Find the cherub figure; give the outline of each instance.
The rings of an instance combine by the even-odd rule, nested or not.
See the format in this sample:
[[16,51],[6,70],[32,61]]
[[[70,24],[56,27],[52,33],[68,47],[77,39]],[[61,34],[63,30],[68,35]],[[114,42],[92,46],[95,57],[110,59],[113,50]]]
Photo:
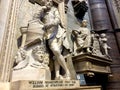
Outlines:
[[107,50],[112,48],[108,46],[107,43],[107,38],[105,33],[101,33],[103,34],[100,34],[100,38],[99,39],[102,51],[103,55],[109,56],[108,52],[109,51]]

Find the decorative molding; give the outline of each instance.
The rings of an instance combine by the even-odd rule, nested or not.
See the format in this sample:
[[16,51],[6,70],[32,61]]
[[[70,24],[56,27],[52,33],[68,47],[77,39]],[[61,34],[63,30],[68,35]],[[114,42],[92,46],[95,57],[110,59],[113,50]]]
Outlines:
[[2,64],[1,81],[6,82],[10,80],[11,69],[13,61],[14,45],[16,30],[16,19],[18,8],[19,4],[18,6],[20,0],[18,1],[19,0],[15,1],[17,0],[11,0],[10,3],[9,9],[7,22],[5,31],[3,39],[2,47],[2,51],[4,51],[0,54],[2,55],[1,58],[2,62],[3,60]]

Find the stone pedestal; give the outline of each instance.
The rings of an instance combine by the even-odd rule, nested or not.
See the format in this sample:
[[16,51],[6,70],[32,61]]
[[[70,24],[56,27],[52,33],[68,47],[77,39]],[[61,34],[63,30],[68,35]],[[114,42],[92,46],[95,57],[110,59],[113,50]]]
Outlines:
[[50,68],[38,68],[32,67],[28,67],[20,70],[14,70],[12,74],[12,83],[13,81],[26,80],[51,80],[51,73],[49,69]]
[[[21,51],[19,50],[16,56],[17,56],[17,59],[16,60],[20,62],[15,66],[14,67],[12,73],[12,80],[10,81],[14,82],[12,81],[27,80],[51,80],[51,73],[50,69],[48,65],[49,63],[49,58],[48,60],[49,54],[48,56],[47,52],[45,52],[46,50],[43,45],[42,45],[38,43],[39,44],[36,44],[25,50],[23,51],[22,49]],[[22,57],[25,56],[27,57],[23,60],[21,59],[24,59],[20,57]],[[27,53],[25,54],[23,54],[22,56],[21,52]],[[34,51],[34,55],[33,53]]]
[[75,68],[76,72],[80,73],[84,73],[93,72],[94,74],[94,72],[98,73],[109,74],[111,73],[110,66],[112,64],[112,60],[110,59],[108,59],[101,57],[89,54],[80,54],[82,55],[78,55],[73,57],[73,61]]
[[[8,83],[10,82],[4,83],[1,82],[0,85],[0,90],[101,90],[101,86],[79,86],[79,81],[71,80],[73,81],[57,81],[53,80],[55,81],[19,81]],[[67,86],[59,86],[61,85],[69,85]],[[50,86],[51,84],[51,88]],[[47,87],[48,85],[48,89]]]
[[21,81],[13,82],[11,85],[12,89],[11,87],[11,90],[49,90],[47,89],[52,90],[71,90],[69,89],[75,90],[75,89],[80,87],[80,85],[78,80],[51,80],[41,81],[37,81],[33,80],[35,81],[31,80],[33,81]]

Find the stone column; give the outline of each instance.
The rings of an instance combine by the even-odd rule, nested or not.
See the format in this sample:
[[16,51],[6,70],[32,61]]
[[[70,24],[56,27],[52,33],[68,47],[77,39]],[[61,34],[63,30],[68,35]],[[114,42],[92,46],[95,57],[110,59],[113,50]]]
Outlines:
[[119,27],[115,16],[115,12],[114,12],[111,0],[105,0],[106,2],[106,6],[107,4],[109,14],[111,19],[111,23],[112,23],[114,29],[118,29]]
[[4,68],[4,63],[6,63],[6,60],[5,62],[3,58],[4,56],[3,52],[4,53],[3,47],[6,46],[2,43],[4,43],[6,38],[5,35],[8,21],[10,9],[10,4],[11,0],[1,0],[0,5],[0,13],[1,11],[0,16],[0,53],[1,51],[0,56],[0,81],[2,81],[2,78],[3,70],[5,67]]
[[7,22],[8,16],[9,11],[10,3],[11,0],[1,0],[0,3],[0,13],[1,11],[0,16],[0,52],[2,47],[3,38],[5,31]]
[[113,5],[111,0],[106,0],[106,2],[108,9],[111,21],[115,34],[116,39],[119,50],[120,52],[120,38],[119,40],[120,36],[120,28],[117,21],[115,14],[115,12],[113,8]]
[[111,23],[109,17],[108,11],[104,0],[88,0],[90,8],[92,23],[93,21],[93,29],[96,31],[107,30],[112,28],[111,25]]
[[10,77],[11,69],[13,60],[14,46],[15,37],[16,23],[16,17],[18,5],[20,0],[1,0],[0,7],[0,13],[1,11],[0,16],[0,53],[1,51],[0,56],[0,81],[4,82],[9,81]]

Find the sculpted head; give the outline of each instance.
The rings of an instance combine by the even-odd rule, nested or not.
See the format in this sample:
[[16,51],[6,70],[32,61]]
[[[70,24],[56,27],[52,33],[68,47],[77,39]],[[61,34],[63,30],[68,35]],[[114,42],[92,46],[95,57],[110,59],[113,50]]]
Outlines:
[[53,1],[51,0],[49,0],[46,4],[47,10],[50,10],[53,5]]
[[88,21],[87,20],[83,20],[81,23],[81,27],[87,27]]
[[25,60],[27,55],[26,52],[23,48],[20,48],[17,53],[15,57],[16,64],[17,63],[18,63],[22,61],[23,60]]
[[107,36],[105,35],[107,34],[103,33],[99,35],[102,37],[100,38],[103,38]]
[[35,47],[32,51],[32,55],[34,59],[42,63],[44,59],[44,58],[43,54],[44,56],[43,49],[43,48],[39,46]]

